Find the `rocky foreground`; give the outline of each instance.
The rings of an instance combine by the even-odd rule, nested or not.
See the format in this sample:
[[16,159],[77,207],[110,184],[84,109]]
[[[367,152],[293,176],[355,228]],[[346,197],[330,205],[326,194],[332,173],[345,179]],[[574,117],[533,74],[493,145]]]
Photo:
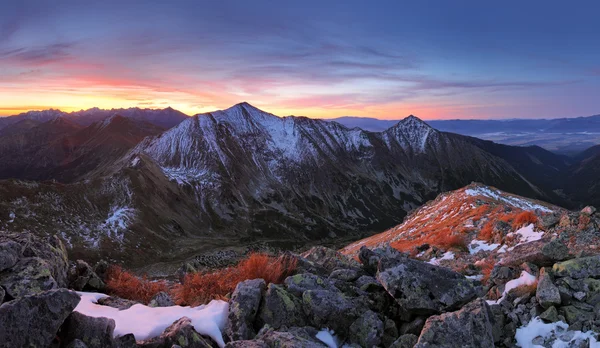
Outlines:
[[[405,347],[594,347],[600,328],[600,254],[594,254],[592,247],[576,254],[559,239],[530,241],[538,252],[528,249],[517,264],[497,263],[485,282],[436,264],[416,259],[389,247],[371,249],[361,247],[355,260],[332,249],[316,247],[301,255],[290,255],[296,260],[297,270],[281,284],[267,284],[261,279],[246,280],[238,284],[224,308],[223,321],[217,323],[214,331],[208,331],[201,318],[178,317],[160,333],[143,337],[128,333],[119,319],[88,316],[77,310],[88,296],[73,291],[103,292],[106,263],[91,267],[82,261],[69,262],[62,242],[57,238],[39,239],[27,233],[0,235],[0,347],[167,347]],[[168,294],[160,293],[146,307],[124,299],[100,295],[88,308],[111,307],[117,313],[151,307],[175,308]],[[593,209],[580,212],[589,218],[588,226],[596,226],[592,234],[598,234],[599,216]],[[139,316],[137,326],[153,326],[156,318]]]

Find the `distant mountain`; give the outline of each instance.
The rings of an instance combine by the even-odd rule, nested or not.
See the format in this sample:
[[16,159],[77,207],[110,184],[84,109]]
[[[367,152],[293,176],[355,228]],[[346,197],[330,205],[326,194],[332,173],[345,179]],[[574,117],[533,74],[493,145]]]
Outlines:
[[135,120],[148,122],[157,126],[165,128],[171,128],[189,117],[188,116],[170,107],[163,109],[144,109],[138,108],[116,109],[104,109],[94,108],[68,113],[52,109],[41,111],[31,111],[14,116],[0,117],[0,130],[25,120],[31,121],[46,122],[58,117],[61,117],[83,126],[88,126],[92,124],[103,120],[111,116],[118,115]]
[[[527,146],[536,145],[557,153],[573,155],[589,147],[600,143],[600,114],[595,116],[571,118],[549,119],[519,119],[497,120],[436,120],[426,121],[429,125],[441,131],[466,135],[509,145]],[[370,131],[383,131],[391,126],[399,120],[381,120],[373,118],[357,117],[342,117],[328,120],[340,123],[350,128],[357,127]]]

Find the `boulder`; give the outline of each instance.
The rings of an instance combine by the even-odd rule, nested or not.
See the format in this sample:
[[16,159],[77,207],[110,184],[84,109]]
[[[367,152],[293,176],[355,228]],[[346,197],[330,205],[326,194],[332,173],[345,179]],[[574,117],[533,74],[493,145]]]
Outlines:
[[344,255],[337,251],[332,249],[320,246],[317,246],[310,249],[301,255],[308,260],[320,265],[329,273],[337,269],[360,269],[360,264],[346,255]]
[[88,348],[88,347],[83,341],[76,339],[67,345],[66,348]]
[[329,347],[315,337],[319,331],[314,328],[310,327],[292,327],[286,330],[277,331],[267,325],[260,330],[256,338],[266,343],[268,347],[287,348],[326,348]]
[[303,293],[302,299],[304,311],[310,323],[316,327],[333,329],[335,332],[345,336],[353,322],[367,310],[366,305],[357,298],[349,298],[339,292],[323,290],[308,290]]
[[528,262],[532,263],[538,266],[551,266],[556,262],[564,260],[569,257],[569,251],[566,245],[558,240],[547,241],[543,240],[539,240],[518,245],[511,251],[504,256],[499,265],[510,266],[517,266],[523,263]]
[[21,246],[17,243],[11,240],[8,240],[0,243],[0,272],[4,271],[4,270],[12,268],[17,262],[21,254]]
[[87,316],[78,312],[72,312],[63,325],[64,334],[63,338],[64,342],[71,342],[78,340],[86,344],[87,347],[92,348],[107,348],[114,347],[115,343],[113,339],[113,335],[115,327],[115,321],[104,317],[96,318]]
[[138,347],[137,342],[134,335],[132,334],[128,334],[114,338],[115,346],[115,348],[136,348]]
[[52,275],[51,267],[46,261],[38,257],[22,258],[17,264],[12,267],[10,271],[0,274],[0,284],[11,298],[19,298],[24,296],[37,294],[48,290],[55,289],[59,287]]
[[116,297],[108,296],[110,297],[105,297],[98,299],[97,303],[101,305],[116,308],[120,310],[124,310],[129,308],[132,306],[140,303],[136,301],[124,299]]
[[157,293],[151,300],[148,305],[150,307],[166,307],[175,306],[175,303],[169,294],[163,291]]
[[194,330],[194,328],[190,319],[186,317],[182,317],[169,326],[160,336],[143,341],[138,341],[138,347],[151,348],[171,348],[175,345],[188,348],[212,348],[214,342],[209,338],[203,336]]
[[355,269],[337,269],[333,271],[332,271],[329,277],[333,279],[341,280],[342,281],[351,282],[357,280],[361,274],[360,272]]
[[3,288],[1,286],[0,288],[0,304],[2,304],[4,300],[5,296],[5,292]]
[[0,305],[0,347],[49,347],[62,324],[80,301],[80,296],[74,292],[64,289],[58,289],[23,297]]
[[243,340],[239,341],[234,341],[230,342],[225,345],[225,348],[269,348],[269,346],[262,340]]
[[592,278],[596,278],[600,277],[600,255],[578,258],[554,264],[552,269],[553,273],[556,277],[569,277],[575,279]]
[[371,250],[364,246],[360,248],[358,256],[359,257],[359,261],[363,264],[363,268],[370,274],[376,274],[379,262],[382,258],[395,259],[407,258],[408,256],[388,246],[384,248],[379,248]]
[[369,292],[376,291],[385,290],[383,287],[376,278],[371,276],[365,275],[364,275],[360,277],[353,283],[359,288],[363,291]]
[[102,292],[105,290],[106,286],[103,280],[93,271],[92,267],[88,265],[85,261],[77,260],[69,269],[68,275],[69,287],[74,290],[81,291],[85,290],[97,292]]
[[261,301],[267,285],[263,279],[256,279],[252,280],[248,280],[238,283],[229,302],[228,322],[226,331],[230,339],[234,341],[241,340],[246,340],[254,338],[256,334],[254,327],[254,321],[258,312]]
[[303,292],[309,290],[321,290],[338,291],[333,282],[329,279],[325,278],[309,273],[302,273],[286,278],[284,282],[289,292],[297,296],[302,296]]
[[477,296],[476,291],[471,281],[460,274],[445,268],[406,258],[382,258],[379,263],[377,278],[386,290],[397,302],[403,309],[412,314],[432,314],[457,309]]
[[436,347],[441,347],[448,348],[455,347],[459,348],[466,347],[494,347],[493,326],[493,315],[485,301],[481,298],[469,303],[459,310],[454,312],[446,313],[428,318],[421,334],[415,348]]
[[538,302],[542,307],[546,309],[552,306],[559,305],[561,304],[561,298],[559,290],[553,282],[551,277],[548,273],[545,268],[541,268],[536,291],[536,297]]
[[359,318],[354,321],[350,327],[349,339],[351,343],[359,344],[362,347],[375,347],[380,345],[383,337],[384,325],[383,321],[379,318],[375,312],[369,310],[362,314]]
[[556,322],[559,320],[558,317],[558,312],[556,308],[557,307],[551,306],[539,315],[539,318],[546,322]]
[[283,286],[273,284],[269,284],[260,307],[258,316],[262,324],[268,324],[277,330],[283,326],[289,327],[294,326],[305,326],[306,320],[302,307],[302,301],[291,293],[287,292]]
[[412,348],[416,345],[419,337],[413,334],[405,334],[401,336],[389,347],[392,348]]

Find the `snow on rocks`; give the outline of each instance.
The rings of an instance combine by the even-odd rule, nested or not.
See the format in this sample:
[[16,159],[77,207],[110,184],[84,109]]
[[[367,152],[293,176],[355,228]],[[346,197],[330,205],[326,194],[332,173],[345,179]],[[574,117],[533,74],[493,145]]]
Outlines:
[[569,325],[561,321],[553,323],[544,323],[539,317],[535,317],[527,324],[517,329],[515,337],[517,346],[525,348],[529,348],[547,346],[551,346],[555,348],[570,347],[578,347],[586,341],[584,340],[589,340],[589,348],[600,348],[600,344],[597,339],[597,334],[591,331],[586,332],[576,331],[568,331]]
[[485,186],[478,186],[478,187],[466,189],[465,193],[470,196],[482,196],[496,200],[498,200],[518,208],[525,210],[538,210],[542,212],[553,212],[550,209],[542,205],[534,203],[531,200],[525,199],[502,192],[493,189],[493,188]]
[[544,235],[544,231],[535,231],[534,224],[530,224],[523,227],[512,233],[507,234],[507,236],[515,235],[519,235],[519,242],[517,245],[523,244],[534,241],[540,240]]
[[340,346],[340,342],[339,337],[335,336],[334,331],[324,328],[324,329],[320,331],[316,334],[316,338],[322,342],[330,348],[337,348]]
[[435,265],[439,265],[441,261],[446,260],[453,260],[455,256],[454,252],[450,251],[446,251],[439,259],[434,257],[428,263]]
[[472,240],[470,244],[468,245],[469,253],[473,255],[474,254],[478,253],[480,251],[493,251],[500,247],[500,244],[488,244],[487,242],[480,240]]
[[501,302],[511,290],[521,286],[534,284],[536,281],[536,276],[533,275],[525,271],[522,271],[520,277],[512,280],[506,283],[503,293],[501,298],[495,301],[491,300],[487,300],[488,304],[497,304]]
[[209,304],[197,307],[183,307],[179,306],[163,307],[150,307],[139,304],[134,305],[124,310],[97,304],[98,300],[108,296],[104,294],[96,293],[77,292],[81,297],[81,301],[74,310],[80,313],[92,317],[105,317],[115,320],[115,337],[132,333],[137,340],[144,340],[158,336],[175,321],[183,317],[190,318],[195,329],[199,334],[209,336],[221,347],[225,345],[222,334],[227,322],[228,310],[228,303],[224,301],[213,300]]

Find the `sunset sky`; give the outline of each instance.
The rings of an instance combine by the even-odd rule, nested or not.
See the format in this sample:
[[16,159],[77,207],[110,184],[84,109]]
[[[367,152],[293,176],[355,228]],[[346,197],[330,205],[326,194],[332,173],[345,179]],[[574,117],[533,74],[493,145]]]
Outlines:
[[412,114],[428,119],[457,118],[528,118],[586,116],[600,113],[600,3],[596,1],[567,2],[561,1],[272,1],[25,1],[0,2],[0,115],[9,115],[33,109],[57,108],[68,111],[97,107],[105,108],[133,106],[159,108],[170,106],[191,115],[223,108],[244,101],[279,115],[301,115],[324,118],[349,115],[396,119]]

